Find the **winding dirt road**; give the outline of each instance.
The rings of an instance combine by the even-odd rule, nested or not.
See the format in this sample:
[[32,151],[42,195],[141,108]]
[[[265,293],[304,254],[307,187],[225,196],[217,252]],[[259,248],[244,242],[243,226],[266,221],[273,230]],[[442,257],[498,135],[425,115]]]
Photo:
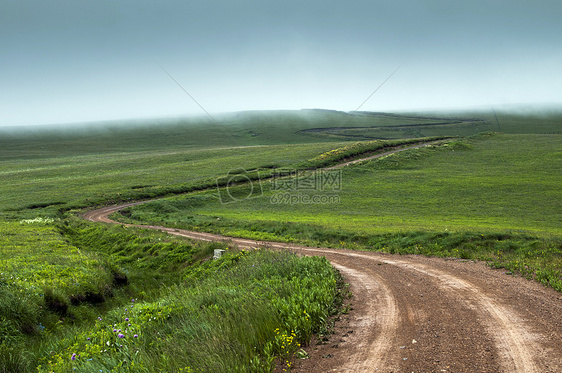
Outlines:
[[[305,255],[323,255],[346,277],[353,295],[351,311],[336,324],[334,335],[323,344],[313,344],[306,349],[311,358],[298,361],[293,370],[310,373],[321,372],[554,372],[562,372],[562,294],[535,282],[505,274],[503,270],[492,270],[483,263],[459,260],[307,247],[293,244],[256,241],[149,225],[134,225],[143,228],[160,230],[173,235],[208,241],[228,241],[240,247],[286,249]],[[122,205],[110,206],[88,212],[82,216],[91,222],[117,223],[108,218],[111,213],[145,202],[137,202]]]
[[[156,229],[173,235],[207,241],[228,241],[240,247],[286,249],[305,255],[323,255],[346,277],[353,295],[352,311],[337,324],[335,336],[326,344],[309,346],[310,358],[299,362],[293,371],[315,372],[562,372],[562,294],[532,281],[506,274],[500,270],[492,270],[483,263],[416,256],[403,256],[369,252],[306,247],[292,244],[249,240],[150,225],[134,225],[141,228]],[[106,207],[86,213],[83,217],[92,222],[117,223],[108,218],[111,213],[139,203]]]

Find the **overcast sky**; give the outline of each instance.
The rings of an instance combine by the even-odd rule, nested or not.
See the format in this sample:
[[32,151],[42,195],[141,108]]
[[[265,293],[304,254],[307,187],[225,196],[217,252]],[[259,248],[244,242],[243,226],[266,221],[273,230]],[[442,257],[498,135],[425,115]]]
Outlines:
[[350,111],[357,109],[382,82],[399,69],[360,109],[374,111],[499,105],[509,103],[562,103],[562,3],[558,0],[350,0],[346,1],[284,0],[0,0],[0,125],[45,124],[150,117],[171,117],[205,113],[167,74],[162,67],[210,113],[246,110],[320,108]]

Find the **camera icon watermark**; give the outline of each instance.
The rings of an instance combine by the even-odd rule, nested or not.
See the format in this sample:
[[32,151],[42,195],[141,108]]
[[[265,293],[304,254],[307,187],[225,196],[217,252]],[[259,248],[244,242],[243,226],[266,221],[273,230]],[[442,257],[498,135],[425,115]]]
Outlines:
[[224,204],[242,201],[253,198],[257,198],[263,196],[263,190],[259,172],[249,172],[244,169],[233,169],[228,172],[226,176],[218,178],[216,182],[219,196],[220,202]]

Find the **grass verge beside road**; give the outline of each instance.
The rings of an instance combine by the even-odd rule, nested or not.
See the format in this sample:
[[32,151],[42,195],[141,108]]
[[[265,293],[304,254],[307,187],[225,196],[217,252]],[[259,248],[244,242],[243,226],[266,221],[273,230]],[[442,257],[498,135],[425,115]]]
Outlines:
[[[559,187],[562,183],[562,139],[556,135],[511,135],[486,133],[469,139],[450,141],[447,145],[411,150],[341,170],[341,190],[328,192],[315,189],[281,191],[289,194],[314,196],[323,193],[337,196],[339,203],[288,203],[272,202],[278,192],[272,182],[261,182],[262,193],[253,196],[242,190],[249,185],[233,187],[228,193],[247,198],[225,202],[220,193],[214,190],[152,202],[127,209],[113,217],[129,222],[143,222],[260,240],[302,242],[310,245],[353,248],[485,260],[497,267],[503,267],[561,290],[561,246],[562,195]],[[326,156],[340,153],[332,150]]]

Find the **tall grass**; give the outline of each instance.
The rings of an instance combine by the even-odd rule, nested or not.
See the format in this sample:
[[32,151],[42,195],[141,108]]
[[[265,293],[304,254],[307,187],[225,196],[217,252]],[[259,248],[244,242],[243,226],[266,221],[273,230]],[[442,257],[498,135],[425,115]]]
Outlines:
[[[341,302],[343,284],[338,274],[324,258],[300,258],[288,253],[239,251],[224,244],[191,242],[156,231],[88,223],[68,215],[55,228],[54,223],[10,223],[6,236],[44,230],[43,239],[50,236],[63,250],[77,251],[86,258],[98,257],[98,264],[106,262],[121,273],[119,289],[94,299],[86,293],[65,293],[64,287],[52,287],[36,294],[36,287],[26,285],[12,267],[4,270],[4,280],[0,282],[0,371],[35,371],[64,372],[74,370],[86,372],[100,371],[158,372],[162,371],[237,372],[269,372],[276,361],[283,358],[285,366],[290,366],[290,355],[310,339],[312,333],[320,328]],[[220,260],[212,261],[207,260],[215,248],[227,249],[227,253]],[[59,282],[64,280],[63,271],[59,270],[61,277],[53,273],[52,279]],[[109,287],[116,286],[115,278],[110,278]],[[57,261],[63,253],[59,253],[51,258]]]
[[59,341],[55,355],[44,358],[39,371],[65,372],[71,370],[86,372],[98,371],[151,372],[167,371],[206,372],[270,372],[276,358],[283,358],[286,365],[291,353],[308,342],[312,333],[320,327],[333,310],[338,293],[339,276],[324,258],[298,258],[292,254],[266,251],[252,252],[241,251],[204,264],[185,277],[186,284],[171,287],[159,301],[148,303],[132,302],[98,320],[94,326],[66,341]]
[[27,349],[36,341],[43,339],[48,332],[85,322],[92,317],[93,307],[101,299],[112,297],[116,288],[115,277],[120,273],[118,269],[95,253],[87,253],[68,243],[58,231],[53,220],[39,218],[13,222],[5,222],[0,225],[0,372],[18,372],[33,368],[33,353]]
[[40,218],[31,221],[19,223],[15,222],[5,223],[0,226],[0,291],[2,295],[0,302],[0,315],[3,319],[5,328],[17,327],[22,333],[32,335],[37,333],[41,321],[46,327],[59,321],[59,317],[78,316],[71,311],[71,301],[78,299],[89,299],[106,296],[111,293],[116,276],[120,273],[118,269],[94,253],[86,253],[66,242],[52,223],[44,223]]

